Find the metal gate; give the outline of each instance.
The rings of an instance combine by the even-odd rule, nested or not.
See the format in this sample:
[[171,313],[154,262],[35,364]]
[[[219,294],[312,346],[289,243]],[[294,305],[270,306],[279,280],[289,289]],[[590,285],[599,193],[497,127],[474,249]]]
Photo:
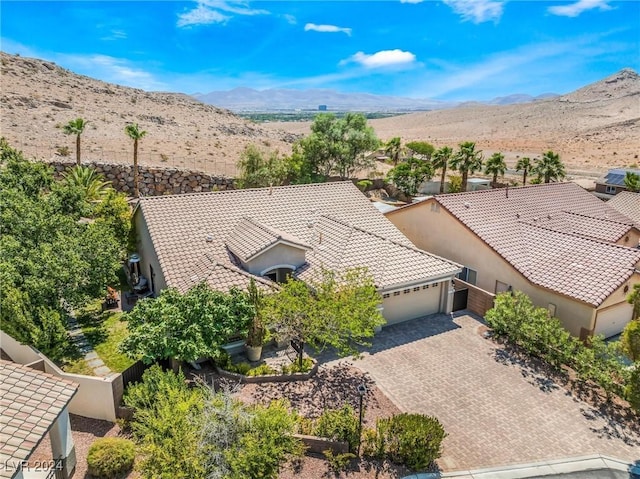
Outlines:
[[456,289],[454,293],[453,306],[453,311],[463,310],[467,308],[467,303],[469,290],[466,288],[462,289]]

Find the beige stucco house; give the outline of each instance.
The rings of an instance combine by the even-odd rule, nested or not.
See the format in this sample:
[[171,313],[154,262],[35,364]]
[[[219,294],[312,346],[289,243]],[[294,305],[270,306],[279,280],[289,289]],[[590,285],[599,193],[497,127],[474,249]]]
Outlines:
[[138,235],[141,271],[148,279],[151,290],[156,294],[169,286],[184,291],[205,280],[213,289],[227,290],[232,287],[245,288],[253,277],[264,288],[272,287],[291,275],[303,281],[310,279],[323,268],[339,271],[354,267],[367,267],[383,299],[383,314],[389,324],[440,312],[450,312],[452,303],[452,280],[462,269],[457,263],[441,258],[415,247],[351,182],[329,183],[141,198],[133,215]]
[[640,282],[640,252],[637,248],[640,233],[631,220],[572,182],[436,196],[430,199],[389,212],[385,215],[418,247],[463,264],[461,279],[491,294],[512,290],[520,290],[528,294],[536,305],[547,308],[575,335],[602,334],[607,337],[617,334],[631,318],[632,309],[625,299],[633,284]]

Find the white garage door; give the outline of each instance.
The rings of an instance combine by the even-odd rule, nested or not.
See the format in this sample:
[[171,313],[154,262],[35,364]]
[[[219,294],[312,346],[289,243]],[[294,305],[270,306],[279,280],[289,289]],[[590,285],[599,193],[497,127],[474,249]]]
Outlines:
[[387,325],[394,324],[404,321],[439,312],[440,300],[440,294],[443,282],[436,285],[430,285],[426,288],[423,286],[402,290],[397,292],[383,295],[383,315],[387,321]]
[[629,303],[623,302],[605,309],[597,312],[594,335],[602,335],[606,338],[613,336],[620,333],[632,317],[632,307]]

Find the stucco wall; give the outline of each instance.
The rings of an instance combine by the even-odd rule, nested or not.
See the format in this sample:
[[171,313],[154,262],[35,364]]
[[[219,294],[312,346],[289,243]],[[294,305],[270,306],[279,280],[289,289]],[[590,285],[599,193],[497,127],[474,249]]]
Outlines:
[[[209,191],[229,189],[233,189],[234,179],[222,176],[215,176],[199,171],[166,167],[156,167],[139,165],[139,186],[140,194],[144,196],[155,196],[159,195]],[[133,194],[133,166],[124,164],[96,162],[83,162],[83,165],[92,167],[110,181],[115,189],[126,194]],[[49,161],[55,170],[55,175],[58,179],[69,168],[75,166],[75,162],[69,161]]]
[[140,255],[140,265],[142,274],[148,279],[151,288],[150,273],[150,265],[152,266],[155,275],[153,281],[153,291],[156,296],[164,289],[166,289],[166,281],[156,253],[153,247],[148,229],[141,210],[137,209],[135,212],[134,220],[137,238],[137,250]]
[[495,292],[496,280],[511,285],[514,290],[521,290],[529,296],[535,305],[547,308],[550,303],[556,306],[556,315],[572,334],[580,336],[582,328],[591,330],[595,309],[586,304],[533,285],[505,260],[450,214],[433,200],[427,200],[415,206],[401,209],[386,215],[388,219],[406,235],[417,247],[452,260],[477,271],[477,286],[491,293]]
[[[412,287],[397,291],[398,294],[383,292],[390,295],[382,300],[383,309],[382,313],[387,321],[386,325],[394,324],[403,321],[439,312],[441,304],[441,290],[447,286],[448,281],[442,281],[436,286],[430,285],[428,289],[424,289],[418,285],[419,291],[414,291],[414,287]],[[405,293],[408,289],[409,293]]]
[[255,275],[259,275],[266,270],[276,267],[286,267],[286,265],[294,266],[295,269],[305,263],[305,250],[285,244],[277,244],[259,255],[244,266],[246,270]]

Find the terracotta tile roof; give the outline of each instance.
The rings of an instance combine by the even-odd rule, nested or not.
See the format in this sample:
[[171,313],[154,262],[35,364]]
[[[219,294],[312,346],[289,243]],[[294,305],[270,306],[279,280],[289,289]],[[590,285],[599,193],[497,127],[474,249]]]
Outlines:
[[367,265],[379,289],[384,290],[400,285],[421,282],[426,278],[439,279],[451,275],[454,269],[459,270],[458,265],[421,250],[413,246],[391,240],[331,217],[323,215],[318,220],[316,226],[317,232],[311,240],[313,247],[311,254],[307,256],[308,263],[298,271],[297,276],[304,281],[318,276],[322,268],[338,271],[360,266]]
[[[213,288],[226,289],[230,285],[247,284],[251,276],[240,268],[227,246],[228,242],[246,254],[259,250],[272,240],[274,235],[280,235],[311,248],[306,254],[307,264],[300,269],[306,271],[321,267],[319,263],[346,266],[365,266],[370,268],[376,282],[381,287],[392,281],[411,281],[418,274],[454,274],[460,267],[451,262],[417,250],[393,224],[372,206],[369,200],[350,182],[330,183],[201,193],[142,198],[139,203],[138,213],[144,217],[167,284],[183,291],[204,278]],[[251,223],[263,225],[269,232],[261,232],[257,241],[246,244],[236,239],[239,223],[245,218],[251,218]],[[398,251],[421,261],[411,268],[405,258],[402,270],[390,264],[402,256]],[[381,260],[386,262],[385,270],[394,272],[378,276]],[[380,247],[386,240],[396,252],[392,258],[390,250]],[[361,235],[370,239],[369,243],[362,240]],[[267,279],[263,281],[264,286],[271,284]],[[245,221],[240,228],[250,226]]]
[[11,467],[0,467],[0,478],[11,478],[16,470],[12,466],[28,458],[77,391],[78,385],[69,381],[8,361],[0,360],[0,464],[7,464]]
[[517,188],[489,190],[438,196],[434,199],[457,218],[533,283],[597,307],[630,277],[640,260],[640,250],[610,244],[633,227],[629,219],[574,183],[554,183]]
[[605,204],[626,216],[637,225],[636,226],[640,228],[640,193],[636,193],[627,191],[623,191],[616,195]]
[[251,218],[243,217],[238,222],[236,226],[230,234],[225,243],[230,251],[243,261],[246,262],[268,249],[277,243],[283,241],[300,247],[304,249],[310,249],[310,246],[292,235],[275,229],[256,221]]

